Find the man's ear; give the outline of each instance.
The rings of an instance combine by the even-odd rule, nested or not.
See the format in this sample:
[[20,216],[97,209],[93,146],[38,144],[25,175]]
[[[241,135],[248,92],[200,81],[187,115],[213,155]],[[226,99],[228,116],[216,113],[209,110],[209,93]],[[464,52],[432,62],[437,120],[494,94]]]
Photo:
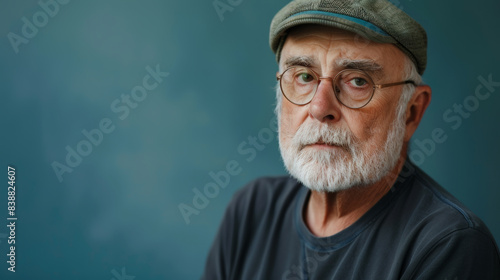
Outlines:
[[430,103],[431,99],[432,92],[430,87],[426,85],[417,86],[413,95],[407,107],[406,116],[406,129],[404,141],[408,142],[416,130],[423,116],[426,109]]

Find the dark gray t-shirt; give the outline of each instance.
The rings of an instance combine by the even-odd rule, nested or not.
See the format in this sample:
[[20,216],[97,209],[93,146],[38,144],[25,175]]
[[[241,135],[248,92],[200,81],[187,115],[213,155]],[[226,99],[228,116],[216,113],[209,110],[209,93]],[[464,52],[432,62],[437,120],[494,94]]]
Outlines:
[[227,209],[219,230],[208,256],[202,279],[208,280],[235,279],[239,280],[250,279],[294,280],[303,279],[384,279],[437,279],[441,280],[482,279],[500,279],[500,260],[498,248],[491,234],[482,221],[417,167],[407,162],[404,169],[406,176],[399,176],[397,182],[383,198],[356,222],[344,230],[332,236],[319,238],[310,233],[302,218],[302,210],[309,197],[310,191],[291,177],[262,178],[252,182],[237,192]]

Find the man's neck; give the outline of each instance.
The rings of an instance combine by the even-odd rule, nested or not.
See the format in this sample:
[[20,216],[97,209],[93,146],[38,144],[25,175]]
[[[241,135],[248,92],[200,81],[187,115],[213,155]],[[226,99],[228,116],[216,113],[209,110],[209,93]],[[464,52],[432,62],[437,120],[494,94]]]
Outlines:
[[320,192],[312,191],[304,211],[303,215],[305,222],[309,229],[315,236],[322,237],[331,236],[345,229],[354,223],[378,202],[391,188],[395,182],[400,171],[404,164],[404,160],[400,160],[389,174],[373,185],[352,188],[347,190],[336,192]]

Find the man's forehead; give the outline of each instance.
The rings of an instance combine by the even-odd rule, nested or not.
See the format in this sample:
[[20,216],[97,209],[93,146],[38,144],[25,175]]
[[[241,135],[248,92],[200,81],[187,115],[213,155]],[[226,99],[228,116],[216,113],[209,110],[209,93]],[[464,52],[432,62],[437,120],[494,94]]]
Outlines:
[[391,44],[385,44],[369,41],[351,32],[337,28],[315,25],[304,25],[291,29],[287,37],[281,54],[280,65],[281,68],[287,68],[293,66],[302,66],[319,68],[321,63],[325,59],[320,57],[318,50],[324,50],[333,54],[327,62],[330,67],[341,69],[348,68],[361,69],[372,72],[381,72],[383,69],[383,65],[388,63],[387,59],[398,64],[404,60],[404,55],[398,48]]
[[[332,61],[330,61],[331,67],[339,69],[359,69],[364,70],[368,72],[380,72],[383,70],[383,66],[377,62],[377,60],[369,58],[355,58],[341,57],[337,57]],[[282,60],[285,68],[296,66],[301,66],[315,68],[320,66],[320,62],[316,56],[312,55],[288,55]]]

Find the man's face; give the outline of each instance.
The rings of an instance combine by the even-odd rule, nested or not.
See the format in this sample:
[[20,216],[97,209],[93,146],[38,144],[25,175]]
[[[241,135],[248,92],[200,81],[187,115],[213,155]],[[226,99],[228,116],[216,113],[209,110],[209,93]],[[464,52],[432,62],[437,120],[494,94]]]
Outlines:
[[[404,115],[396,119],[396,111],[401,94],[402,86],[377,89],[372,99],[365,107],[358,109],[350,109],[339,103],[334,94],[331,80],[322,79],[315,95],[310,103],[300,106],[291,103],[283,97],[281,109],[279,136],[280,148],[285,165],[291,174],[311,189],[319,191],[337,191],[356,186],[371,184],[381,180],[395,165],[401,154],[405,129]],[[403,74],[405,55],[392,44],[364,43],[357,39],[355,35],[349,32],[331,28],[316,26],[303,26],[293,30],[288,36],[282,50],[280,62],[280,73],[292,66],[308,66],[322,77],[333,77],[340,71],[347,68],[356,68],[364,70],[371,76],[375,84],[398,82],[404,79]]]

